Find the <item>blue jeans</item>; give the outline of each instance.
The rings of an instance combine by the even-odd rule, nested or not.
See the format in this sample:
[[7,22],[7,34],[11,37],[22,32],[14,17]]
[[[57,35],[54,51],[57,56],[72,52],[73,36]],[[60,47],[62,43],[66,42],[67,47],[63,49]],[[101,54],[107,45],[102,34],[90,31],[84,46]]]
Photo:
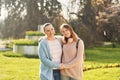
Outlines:
[[53,70],[53,74],[54,80],[61,80],[61,77],[60,70]]

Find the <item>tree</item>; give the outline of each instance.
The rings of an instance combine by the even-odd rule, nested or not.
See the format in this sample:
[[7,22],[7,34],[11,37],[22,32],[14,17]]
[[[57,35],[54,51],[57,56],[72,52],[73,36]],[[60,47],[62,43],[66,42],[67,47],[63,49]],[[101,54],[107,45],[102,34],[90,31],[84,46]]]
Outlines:
[[60,3],[55,0],[4,0],[4,3],[6,8],[8,12],[8,16],[6,20],[5,19],[5,24],[1,31],[3,32],[4,30],[4,33],[2,33],[4,39],[5,38],[10,38],[8,37],[15,38],[24,37],[26,29],[27,30],[37,30],[38,25],[40,24],[40,25],[45,23],[46,22],[52,22],[53,19],[60,13],[61,9]]
[[[112,41],[110,42],[119,41],[120,43],[119,39],[120,40],[119,34],[120,28],[120,23],[119,25],[120,21],[120,16],[119,18],[120,14],[119,16],[120,10],[119,6],[120,7],[119,3],[112,3],[112,1],[107,1],[106,3],[105,1],[103,5],[104,11],[98,11],[99,16],[98,14],[97,19],[97,24],[98,22],[97,29],[98,31],[97,32],[98,36],[97,34],[98,40],[105,41]],[[101,34],[101,38],[100,36]]]
[[23,35],[23,33],[19,33],[21,30],[21,32],[24,31],[22,23],[23,24],[24,24],[23,19],[22,15],[23,17],[23,13],[21,13],[25,10],[24,5],[25,5],[24,1],[14,0],[4,0],[5,8],[6,8],[8,12],[8,17],[3,21],[5,21],[3,27],[1,29],[2,37],[5,38],[17,38],[21,37],[17,35]]
[[[86,47],[93,46],[94,42],[95,42],[95,38],[96,26],[96,18],[95,20],[96,12],[94,6],[93,8],[92,0],[83,0],[85,1],[81,0],[79,2],[78,0],[77,5],[79,5],[75,7],[77,7],[77,12],[68,12],[70,16],[71,15],[69,19],[71,20],[69,20],[69,24],[71,24],[72,25],[74,30],[76,31],[80,38],[81,36],[82,38],[85,42]],[[72,5],[77,2],[74,2],[71,3]],[[72,18],[75,17],[75,14],[77,18]],[[75,1],[77,0],[73,0]],[[73,8],[72,6],[71,8]]]

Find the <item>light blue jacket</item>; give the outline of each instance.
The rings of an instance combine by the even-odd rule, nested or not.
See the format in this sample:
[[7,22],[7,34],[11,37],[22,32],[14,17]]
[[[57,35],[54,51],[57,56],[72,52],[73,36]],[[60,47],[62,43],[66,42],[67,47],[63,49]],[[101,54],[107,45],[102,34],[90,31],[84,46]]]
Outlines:
[[43,80],[54,80],[53,75],[53,68],[59,68],[60,66],[60,64],[58,64],[52,61],[51,58],[50,51],[47,40],[48,39],[44,38],[39,42],[38,51],[40,52],[38,52],[40,60],[41,60],[40,71],[40,79]]

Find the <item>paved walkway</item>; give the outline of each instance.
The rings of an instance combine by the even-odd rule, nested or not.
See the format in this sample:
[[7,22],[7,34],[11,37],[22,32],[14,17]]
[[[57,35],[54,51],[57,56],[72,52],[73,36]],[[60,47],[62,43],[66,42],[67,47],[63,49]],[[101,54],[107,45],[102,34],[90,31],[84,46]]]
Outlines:
[[0,45],[0,51],[11,50],[8,48],[6,48],[2,46],[4,45]]
[[9,48],[5,48],[5,45],[1,44],[4,42],[1,40],[0,41],[0,51],[9,50],[11,50]]

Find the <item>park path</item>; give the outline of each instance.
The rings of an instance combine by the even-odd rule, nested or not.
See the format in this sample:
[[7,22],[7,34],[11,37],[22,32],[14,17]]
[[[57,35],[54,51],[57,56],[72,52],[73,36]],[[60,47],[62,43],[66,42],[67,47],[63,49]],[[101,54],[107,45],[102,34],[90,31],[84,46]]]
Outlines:
[[9,50],[11,49],[6,48],[5,45],[4,45],[2,40],[0,40],[0,51]]

